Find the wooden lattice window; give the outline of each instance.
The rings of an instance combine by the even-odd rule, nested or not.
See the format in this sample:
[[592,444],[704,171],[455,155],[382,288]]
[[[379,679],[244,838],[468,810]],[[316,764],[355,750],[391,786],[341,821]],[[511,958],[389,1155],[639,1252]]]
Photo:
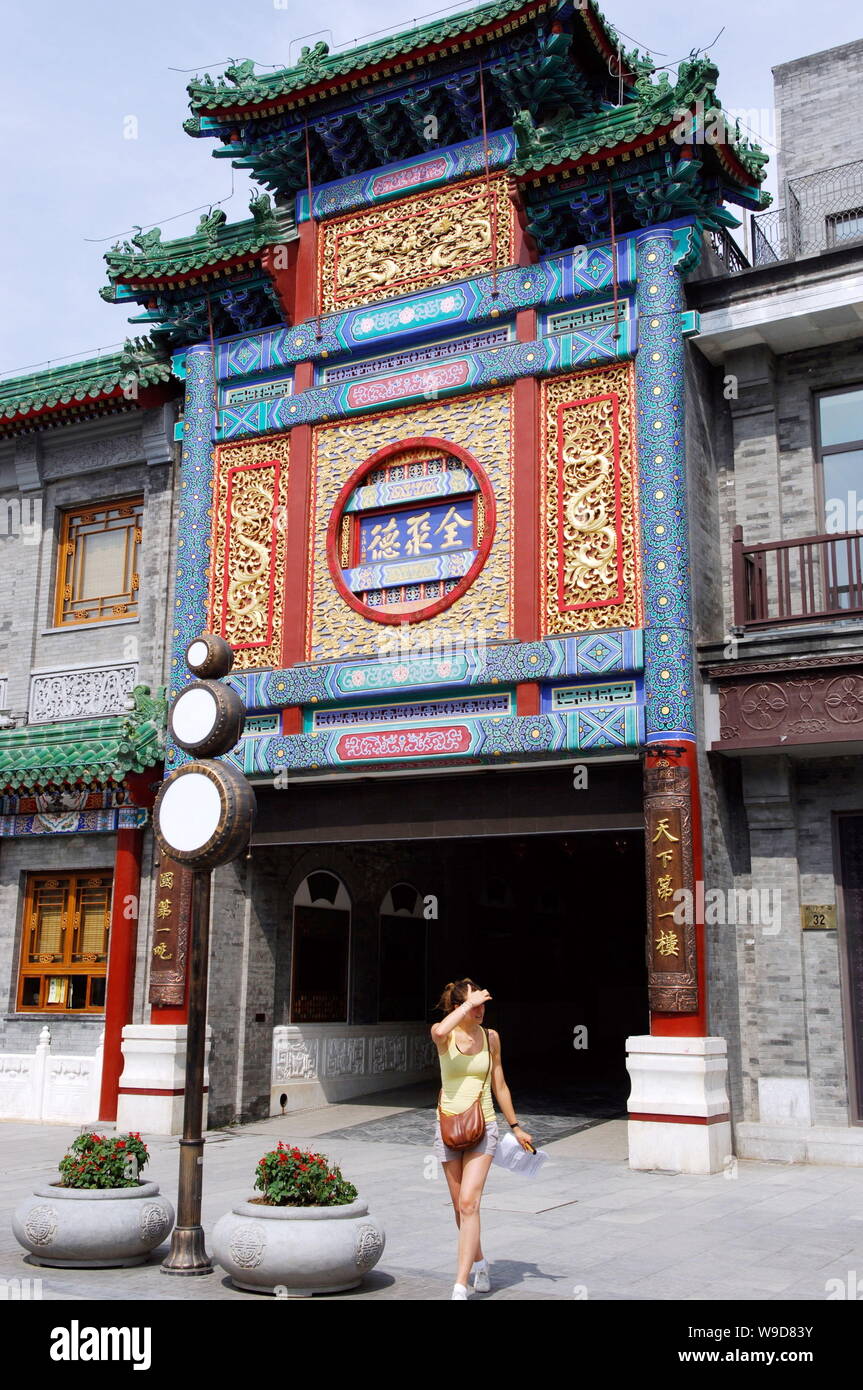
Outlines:
[[138,615],[139,557],[142,533],[143,498],[138,497],[65,512],[62,517],[55,610],[55,625],[75,625]]
[[112,876],[110,872],[89,870],[80,873],[60,875],[33,874],[28,876],[25,895],[24,924],[18,996],[18,1010],[59,1013],[100,1012],[104,1011],[110,922]]

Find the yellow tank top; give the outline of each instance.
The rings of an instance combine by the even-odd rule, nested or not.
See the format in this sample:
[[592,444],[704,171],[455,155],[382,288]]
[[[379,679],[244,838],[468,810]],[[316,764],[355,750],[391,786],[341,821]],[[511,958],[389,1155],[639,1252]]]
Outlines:
[[[487,1123],[494,1122],[496,1118],[492,1098],[488,1035],[483,1033],[484,1045],[479,1053],[472,1055],[462,1053],[455,1042],[454,1031],[447,1036],[447,1052],[439,1053],[442,1087],[440,1105],[444,1114],[458,1114],[468,1109],[482,1092],[482,1110]],[[488,1071],[488,1083],[483,1083]]]

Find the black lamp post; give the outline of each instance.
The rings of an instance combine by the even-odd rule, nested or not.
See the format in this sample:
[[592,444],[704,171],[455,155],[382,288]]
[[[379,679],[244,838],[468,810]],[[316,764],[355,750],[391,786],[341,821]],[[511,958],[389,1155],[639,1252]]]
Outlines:
[[254,792],[244,775],[234,765],[213,760],[236,745],[241,735],[246,711],[243,701],[233,689],[219,683],[233,665],[233,653],[227,641],[210,633],[192,640],[186,652],[187,665],[198,679],[186,686],[174,700],[169,713],[169,725],[174,741],[196,759],[174,771],[162,785],[154,807],[154,833],[163,854],[192,869],[191,944],[183,1130],[180,1153],[177,1220],[169,1253],[161,1267],[166,1274],[193,1275],[212,1273],[212,1266],[206,1252],[201,1217],[204,1142],[202,1128],[209,948],[210,877],[213,868],[239,857],[249,843],[256,807]]

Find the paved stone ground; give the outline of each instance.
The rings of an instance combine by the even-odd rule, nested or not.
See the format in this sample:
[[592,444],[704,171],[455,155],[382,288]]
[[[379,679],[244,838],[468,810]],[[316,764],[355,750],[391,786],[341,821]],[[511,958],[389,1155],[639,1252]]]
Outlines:
[[[828,1279],[848,1280],[849,1271],[863,1271],[863,1169],[739,1162],[732,1175],[695,1176],[632,1172],[627,1165],[625,1120],[586,1120],[590,1127],[546,1143],[550,1159],[538,1179],[526,1181],[493,1166],[482,1204],[485,1250],[493,1266],[493,1290],[477,1299],[506,1300],[825,1300]],[[251,1195],[254,1164],[280,1138],[321,1148],[356,1185],[387,1233],[383,1259],[359,1290],[331,1297],[354,1300],[448,1300],[454,1271],[455,1227],[442,1171],[431,1155],[432,1111],[416,1108],[411,1093],[388,1093],[385,1104],[378,1097],[210,1133],[206,1147],[203,1214],[205,1232],[234,1203]],[[222,1272],[192,1280],[166,1277],[158,1267],[167,1246],[148,1265],[129,1270],[77,1271],[29,1267],[10,1231],[11,1208],[37,1182],[54,1180],[57,1162],[78,1128],[1,1122],[0,1127],[0,1278],[41,1276],[45,1300],[190,1300],[261,1301],[261,1296],[232,1289]],[[177,1141],[153,1138],[148,1173],[176,1203]]]

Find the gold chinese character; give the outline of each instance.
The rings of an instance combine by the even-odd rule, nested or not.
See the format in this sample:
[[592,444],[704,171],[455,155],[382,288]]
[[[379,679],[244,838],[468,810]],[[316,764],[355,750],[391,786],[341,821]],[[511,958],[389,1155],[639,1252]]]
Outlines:
[[157,916],[160,918],[164,918],[170,916],[172,909],[171,899],[166,898],[159,900],[157,908]]
[[668,863],[673,857],[673,851],[669,850],[662,850],[657,853],[656,858],[662,862],[664,867],[667,867]]
[[664,956],[675,956],[679,955],[678,935],[675,932],[662,930],[656,940],[656,948],[659,955]]
[[436,530],[435,535],[443,529],[444,537],[441,548],[450,548],[461,544],[461,539],[458,535],[458,527],[471,529],[471,522],[461,517],[454,506],[451,506]]
[[400,541],[397,522],[394,517],[390,517],[386,524],[378,523],[371,528],[371,537],[368,544],[367,558],[371,561],[378,561],[398,558],[400,553]]
[[167,926],[157,926],[155,929],[156,934],[161,933],[171,933],[171,927]]
[[659,899],[665,901],[673,895],[672,878],[670,874],[666,874],[661,876],[657,879],[656,886],[656,891]]
[[159,880],[159,886],[172,889],[174,885],[174,871],[166,871],[160,873]]
[[423,551],[431,550],[432,546],[428,538],[430,531],[429,517],[431,513],[427,512],[410,517],[407,521],[406,526],[408,537],[405,548],[406,555],[417,556]]
[[656,843],[662,834],[669,841],[677,843],[679,838],[674,836],[668,831],[668,818],[659,819],[657,831],[653,838],[652,843]]
[[172,954],[168,953],[166,943],[161,942],[154,948],[152,954],[164,960],[169,960],[173,958]]

